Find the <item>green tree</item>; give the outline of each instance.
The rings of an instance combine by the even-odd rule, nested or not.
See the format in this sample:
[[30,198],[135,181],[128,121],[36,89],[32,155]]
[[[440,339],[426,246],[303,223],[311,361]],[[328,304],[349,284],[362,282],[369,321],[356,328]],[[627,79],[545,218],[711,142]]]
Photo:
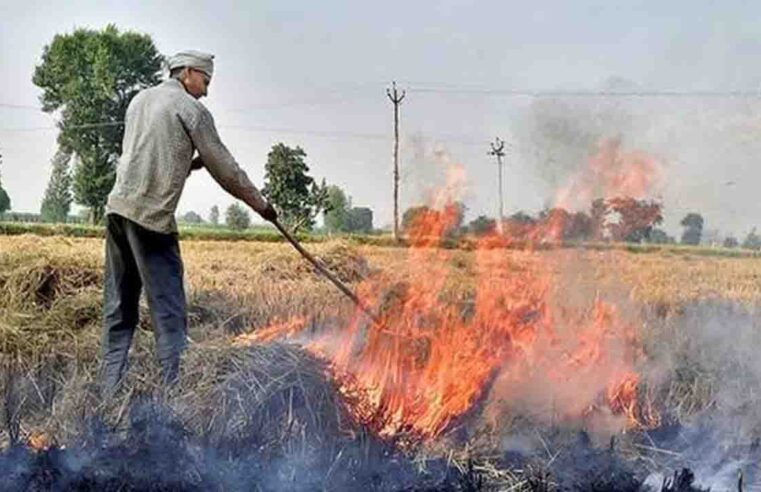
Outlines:
[[244,230],[248,228],[250,224],[250,217],[248,211],[238,203],[234,203],[227,208],[225,216],[226,223],[229,228],[235,230]]
[[480,215],[475,219],[471,221],[468,225],[468,231],[473,234],[477,236],[482,236],[493,233],[496,229],[496,220],[483,215]]
[[727,236],[729,237],[726,237],[723,243],[723,247],[728,248],[735,248],[739,246],[739,242],[736,238],[732,236]]
[[327,196],[324,217],[325,228],[330,232],[344,232],[348,231],[349,203],[345,194],[341,188],[335,185],[329,185],[326,190]]
[[102,218],[107,197],[114,183],[116,162],[120,154],[124,129],[123,122],[129,102],[142,89],[159,83],[162,59],[150,36],[131,32],[121,32],[112,24],[101,30],[77,29],[72,33],[56,35],[51,43],[44,48],[41,64],[36,65],[32,82],[43,90],[41,97],[43,112],[60,111],[58,143],[60,147],[77,155],[78,161],[73,171],[73,191],[76,202],[91,209],[90,217],[95,223]]
[[2,186],[0,186],[0,214],[4,213],[11,210],[11,201],[9,196]]
[[460,233],[463,227],[464,219],[467,208],[464,203],[459,201],[455,201],[447,205],[445,209],[448,213],[452,214],[453,222],[452,228],[450,230],[451,234],[456,234]]
[[742,243],[742,247],[746,249],[757,250],[761,249],[761,236],[757,235],[756,228],[753,228],[748,234]]
[[292,148],[282,143],[278,143],[271,148],[265,168],[265,183],[262,193],[279,211],[282,222],[291,229],[297,231],[301,229],[311,230],[313,226],[316,215],[325,208],[328,197],[327,187],[324,182],[319,186],[308,174],[309,168],[305,162],[306,154],[300,147]]
[[541,223],[540,220],[523,211],[519,211],[506,218],[502,223],[502,234],[515,240],[526,240],[534,236],[538,225]]
[[[0,215],[11,209],[11,201],[9,196],[2,186],[1,172],[0,175]],[[2,155],[0,155],[0,167],[2,164]]]
[[427,206],[414,206],[409,208],[403,213],[402,218],[402,222],[401,227],[405,232],[409,232],[411,227],[412,227],[421,219],[426,216],[428,216],[434,212],[434,210]]
[[217,205],[213,205],[210,211],[209,218],[209,222],[214,225],[218,225],[219,223],[219,209]]
[[670,244],[675,242],[673,238],[669,236],[663,229],[658,228],[654,228],[650,233],[648,242],[655,244]]
[[593,220],[589,215],[582,211],[579,211],[572,214],[564,231],[564,239],[571,240],[588,240],[594,235],[594,225]]
[[536,223],[536,219],[529,214],[523,211],[519,211],[508,217],[508,221],[509,220],[518,224],[528,225],[532,225]]
[[682,235],[681,242],[683,244],[692,245],[696,245],[700,244],[704,223],[703,217],[697,213],[688,213],[679,224],[685,228],[685,229]]
[[72,202],[71,181],[71,177],[69,171],[69,163],[72,157],[70,153],[59,148],[54,156],[52,160],[52,171],[41,206],[41,211],[42,221],[49,222],[66,223]]
[[202,217],[197,213],[193,211],[189,211],[181,216],[181,221],[185,223],[192,224],[201,224],[203,221]]
[[366,207],[353,207],[348,210],[346,219],[348,232],[369,233],[373,231],[373,213],[371,209]]
[[592,204],[592,224],[598,238],[607,234],[613,241],[623,241],[629,243],[639,243],[648,241],[653,228],[663,222],[662,205],[655,201],[639,200],[629,197],[616,197],[605,200],[595,200]]
[[460,202],[453,202],[444,206],[443,210],[437,210],[427,206],[414,206],[409,208],[403,213],[401,226],[403,231],[408,234],[438,235],[444,238],[451,239],[457,236],[461,232],[464,215],[466,209],[465,205]]
[[597,240],[601,240],[605,238],[606,228],[606,218],[610,211],[609,206],[604,198],[598,198],[592,201],[589,215],[591,220],[591,239]]

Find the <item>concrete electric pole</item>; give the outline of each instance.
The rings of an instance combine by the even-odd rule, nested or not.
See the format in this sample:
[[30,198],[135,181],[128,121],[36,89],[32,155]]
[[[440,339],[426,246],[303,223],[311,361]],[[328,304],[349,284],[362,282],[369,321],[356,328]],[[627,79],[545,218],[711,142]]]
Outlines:
[[503,227],[504,213],[503,190],[503,161],[502,159],[505,154],[505,142],[498,137],[496,137],[494,142],[490,144],[491,149],[489,155],[496,156],[498,167],[498,178],[499,200],[498,230],[502,233]]
[[387,95],[394,107],[394,139],[393,162],[393,181],[394,219],[393,234],[394,240],[399,240],[399,107],[406,94],[403,89],[400,94],[397,90],[395,80],[391,89],[387,89]]

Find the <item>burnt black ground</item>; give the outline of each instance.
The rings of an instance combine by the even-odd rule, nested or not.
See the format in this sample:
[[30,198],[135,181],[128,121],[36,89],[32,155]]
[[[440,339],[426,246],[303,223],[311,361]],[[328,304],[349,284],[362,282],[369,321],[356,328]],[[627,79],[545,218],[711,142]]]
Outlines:
[[89,434],[81,437],[81,442],[71,448],[36,451],[23,447],[14,447],[0,455],[1,491],[236,491],[240,490],[291,491],[333,490],[338,491],[436,491],[467,492],[481,490],[481,479],[471,471],[461,473],[441,459],[427,461],[423,470],[402,453],[381,442],[368,439],[346,439],[338,449],[326,449],[316,453],[281,456],[265,455],[254,442],[242,450],[239,441],[234,442],[235,450],[223,443],[213,449],[203,447],[197,436],[190,435],[163,410],[145,406],[133,410],[128,429],[118,433],[109,431],[97,422],[91,422]]
[[[252,443],[249,449],[240,449],[240,441],[235,442],[235,449],[221,445],[212,449],[203,447],[197,437],[189,434],[163,410],[145,406],[133,410],[128,429],[122,432],[111,432],[97,422],[92,422],[87,433],[75,447],[35,451],[19,445],[0,454],[0,491],[152,491],[290,491],[447,492],[472,492],[497,489],[471,467],[461,472],[442,459],[414,462],[406,455],[387,444],[371,439],[346,439],[339,448],[306,455],[279,456],[265,455]],[[579,433],[563,452],[543,469],[535,467],[528,477],[528,486],[536,492],[705,492],[688,468],[679,469],[658,488],[644,486],[648,472],[630,461],[622,459],[615,447],[594,448],[584,433]],[[507,457],[501,465],[527,470],[539,463],[533,456]]]

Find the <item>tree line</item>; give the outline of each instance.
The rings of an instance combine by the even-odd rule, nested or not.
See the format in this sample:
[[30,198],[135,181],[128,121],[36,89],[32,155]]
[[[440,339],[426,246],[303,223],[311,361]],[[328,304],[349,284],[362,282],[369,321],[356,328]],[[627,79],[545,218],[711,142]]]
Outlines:
[[[482,214],[466,224],[464,220],[466,207],[462,202],[455,202],[438,211],[426,206],[409,207],[403,214],[402,229],[409,235],[421,221],[426,223],[429,229],[435,229],[430,224],[446,223],[442,234],[446,239],[466,235],[481,237],[498,233],[512,240],[526,242],[569,241],[605,241],[637,243],[699,245],[703,239],[705,221],[701,214],[691,211],[679,222],[683,229],[679,241],[658,227],[663,221],[662,204],[656,201],[639,200],[628,197],[615,197],[606,199],[599,198],[592,202],[588,211],[569,211],[560,207],[548,208],[534,215],[521,211],[514,213],[503,220],[500,233],[498,220]],[[741,242],[733,236],[726,237],[721,245],[727,248],[741,247],[746,249],[761,250],[761,237],[754,227]]]
[[[318,184],[309,174],[305,151],[299,147],[289,147],[281,142],[272,147],[265,165],[264,187],[261,192],[279,211],[283,223],[293,231],[311,231],[314,227],[316,218],[320,213],[324,213],[324,225],[327,232],[368,233],[373,231],[373,214],[371,209],[364,207],[352,207],[351,200],[341,188],[335,185],[327,185],[324,180]],[[247,210],[238,203],[234,203],[225,210],[225,223],[230,229],[241,230],[250,227],[250,216]],[[183,222],[195,224],[204,223],[203,217],[191,210],[180,217]],[[219,225],[220,210],[215,204],[209,212],[208,223],[212,225]]]

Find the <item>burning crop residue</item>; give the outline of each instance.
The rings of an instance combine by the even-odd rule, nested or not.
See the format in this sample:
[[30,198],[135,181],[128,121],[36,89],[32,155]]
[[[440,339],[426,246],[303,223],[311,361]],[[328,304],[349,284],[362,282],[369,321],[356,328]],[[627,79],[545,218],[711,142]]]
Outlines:
[[664,163],[643,151],[630,151],[623,148],[621,140],[617,138],[606,138],[599,141],[595,152],[588,160],[588,165],[571,177],[556,193],[555,202],[557,206],[576,208],[585,206],[594,200],[600,198],[625,197],[633,199],[641,199],[652,195],[661,185],[664,173]]
[[[474,261],[464,274],[455,267],[457,253],[440,247],[456,223],[457,210],[453,200],[463,177],[459,170],[434,200],[435,206],[418,215],[407,230],[410,246],[403,270],[366,279],[356,291],[378,314],[380,323],[371,323],[359,311],[346,326],[326,330],[306,339],[297,335],[292,322],[286,330],[270,327],[251,337],[255,340],[296,337],[312,352],[327,360],[351,404],[353,417],[380,436],[417,442],[437,437],[482,401],[492,416],[505,411],[529,411],[532,417],[549,422],[586,422],[585,426],[602,427],[608,432],[656,426],[660,419],[642,385],[636,368],[644,359],[638,343],[638,320],[622,315],[617,304],[597,294],[568,303],[573,285],[560,285],[558,272],[573,266],[574,258],[560,254],[504,254],[515,239],[508,234],[490,234],[475,242]],[[608,187],[611,194],[650,184],[650,176],[623,179],[626,170],[652,174],[645,155],[610,157],[620,164],[616,176],[603,173],[573,186]],[[452,296],[448,286],[456,282],[468,284],[466,296]],[[618,154],[620,148],[608,145],[599,152]],[[590,163],[597,164],[605,156],[596,156]]]
[[[46,343],[54,348],[0,368],[0,437],[11,445],[0,453],[0,490],[401,490],[651,491],[753,490],[758,481],[761,366],[758,362],[757,267],[753,261],[684,256],[675,262],[673,252],[635,255],[620,251],[598,251],[596,243],[575,249],[552,248],[579,219],[567,197],[599,197],[593,239],[622,239],[661,212],[644,189],[658,181],[657,162],[609,143],[601,147],[592,166],[617,168],[578,178],[552,208],[516,234],[513,228],[462,241],[469,251],[450,249],[462,210],[456,202],[459,176],[406,229],[411,247],[392,259],[387,248],[314,248],[343,281],[354,282],[358,293],[377,315],[379,323],[330,300],[339,298],[304,265],[298,274],[289,274],[299,258],[272,244],[243,282],[238,277],[254,248],[239,248],[240,258],[218,267],[237,248],[226,245],[203,261],[215,270],[203,283],[211,297],[196,295],[195,344],[185,357],[182,385],[169,393],[152,386],[153,354],[144,336],[123,394],[104,402],[93,383],[95,344],[71,351],[77,357],[54,358],[63,342]],[[99,297],[83,295],[78,286],[58,291],[55,302],[34,303],[52,268],[35,260],[36,276],[21,268],[5,279],[6,292],[19,282],[25,295],[5,296],[10,300],[31,300],[17,318],[25,330],[6,331],[6,341],[39,340],[51,320],[61,326],[60,309],[77,300],[73,315],[82,318],[81,298],[92,318],[86,330],[59,332],[81,345],[96,330]],[[266,285],[267,296],[257,288],[238,298],[240,284]],[[239,330],[264,318],[268,324],[245,336]],[[724,296],[726,304],[705,299],[706,286]],[[668,268],[668,278],[653,273],[655,264]],[[284,288],[271,296],[274,279]],[[721,277],[706,277],[707,270],[723,272]],[[96,290],[87,282],[80,287],[88,294]],[[738,305],[738,299],[752,299],[752,306]],[[689,296],[680,295],[689,281]],[[218,271],[230,276],[220,283]],[[60,259],[67,266],[72,252]]]

